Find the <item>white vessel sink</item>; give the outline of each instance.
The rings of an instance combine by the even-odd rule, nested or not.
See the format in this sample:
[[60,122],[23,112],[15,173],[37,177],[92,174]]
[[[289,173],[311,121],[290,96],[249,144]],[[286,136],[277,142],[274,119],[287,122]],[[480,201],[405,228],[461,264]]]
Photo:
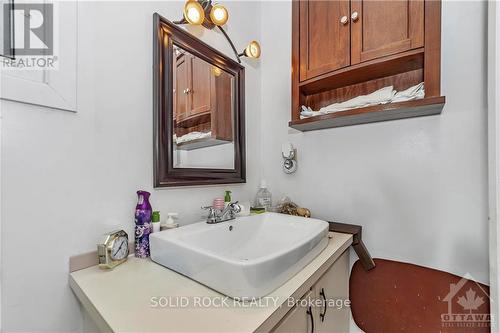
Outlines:
[[276,289],[297,273],[325,248],[328,242],[328,223],[317,219],[297,217],[274,213],[259,214],[216,224],[209,224],[205,222],[195,223],[187,226],[151,234],[150,239],[151,256],[152,260],[203,284],[221,293],[234,298],[253,297],[262,297]]

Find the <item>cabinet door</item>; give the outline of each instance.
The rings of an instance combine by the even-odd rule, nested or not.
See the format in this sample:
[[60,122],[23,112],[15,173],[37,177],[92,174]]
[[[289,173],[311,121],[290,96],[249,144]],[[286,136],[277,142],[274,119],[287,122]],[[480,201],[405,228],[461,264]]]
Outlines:
[[182,56],[177,59],[176,63],[175,82],[175,99],[174,103],[175,107],[175,115],[177,122],[178,122],[186,118],[188,114],[188,106],[187,89],[189,84],[188,81],[188,63],[186,60],[186,56]]
[[315,332],[320,333],[342,333],[349,332],[349,325],[350,307],[345,306],[345,301],[349,299],[349,251],[345,251],[319,280],[315,285],[313,290],[315,297],[324,301],[324,305],[317,310],[318,315],[315,319]]
[[351,29],[352,33],[351,42],[352,44],[351,63],[354,64],[424,46],[424,0],[400,0],[396,1],[392,0],[385,1],[377,0],[351,0]]
[[[292,308],[278,324],[273,328],[272,333],[308,333],[313,331],[312,325],[317,324],[312,322],[313,318],[312,309],[308,307],[296,306]],[[301,299],[311,299],[313,293],[309,292]]]
[[197,57],[191,56],[191,85],[189,94],[190,96],[191,106],[189,114],[190,116],[202,113],[210,112],[211,106],[211,101],[214,88],[214,82],[210,64]]
[[[300,30],[299,34],[300,54],[300,82],[308,79],[343,67],[349,66],[350,62],[350,46],[349,15],[349,1],[327,1],[308,0],[300,1],[299,16],[299,22]],[[342,17],[345,17],[342,22]]]
[[231,76],[225,73],[214,77],[215,85],[215,92],[214,101],[211,114],[212,136],[220,140],[233,141],[233,116],[232,107],[233,85],[233,80]]

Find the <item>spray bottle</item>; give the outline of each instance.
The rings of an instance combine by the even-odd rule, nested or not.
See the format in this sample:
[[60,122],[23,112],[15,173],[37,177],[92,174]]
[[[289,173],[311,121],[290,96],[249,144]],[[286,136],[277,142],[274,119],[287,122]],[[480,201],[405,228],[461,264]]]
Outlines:
[[139,190],[137,192],[138,198],[138,202],[136,207],[135,216],[135,256],[139,258],[146,258],[150,256],[149,236],[152,231],[152,208],[149,202],[150,193],[146,191]]

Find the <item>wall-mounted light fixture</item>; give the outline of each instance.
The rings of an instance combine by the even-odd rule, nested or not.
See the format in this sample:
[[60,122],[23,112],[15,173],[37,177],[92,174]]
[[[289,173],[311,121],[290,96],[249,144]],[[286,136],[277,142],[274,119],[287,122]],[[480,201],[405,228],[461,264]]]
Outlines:
[[184,16],[184,18],[189,24],[198,25],[202,24],[203,23],[205,19],[205,15],[204,10],[200,3],[196,1],[192,1],[188,0],[185,4],[183,12]]
[[183,24],[202,25],[208,29],[212,29],[216,27],[220,30],[228,41],[239,63],[241,63],[240,57],[245,56],[251,58],[260,58],[261,50],[259,43],[254,40],[250,42],[242,52],[238,53],[232,41],[222,26],[228,21],[229,15],[228,10],[223,5],[216,3],[212,5],[212,0],[187,0],[184,5],[183,14],[183,18],[178,21],[174,21],[175,24]]

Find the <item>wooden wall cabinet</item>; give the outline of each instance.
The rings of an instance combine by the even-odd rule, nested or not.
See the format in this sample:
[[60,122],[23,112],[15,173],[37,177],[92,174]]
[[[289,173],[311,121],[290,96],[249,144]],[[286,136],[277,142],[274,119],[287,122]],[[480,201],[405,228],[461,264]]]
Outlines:
[[356,64],[366,61],[422,47],[424,43],[424,0],[418,0],[374,1],[360,0],[351,0],[351,42],[352,64]]
[[300,51],[300,80],[303,81],[331,71],[345,67],[350,65],[350,30],[348,24],[330,24],[332,19],[344,17],[348,21],[349,9],[349,1],[300,1],[300,21],[299,25]]
[[188,63],[187,58],[184,54],[176,58],[176,69],[173,73],[174,77],[174,116],[178,123],[188,117],[188,100],[186,90],[189,84],[188,77]]
[[[292,5],[292,119],[290,126],[303,131],[441,113],[445,100],[440,94],[440,50],[441,4],[440,0],[334,0],[330,1],[312,0],[295,0]],[[426,94],[424,99],[354,109],[300,120],[300,105],[308,106],[315,110],[330,104],[347,100],[360,95],[368,94],[385,86],[392,85],[399,91],[403,90],[424,81]]]
[[184,53],[177,58],[176,65],[177,70],[175,74],[176,78],[175,96],[177,109],[176,110],[176,120],[179,122],[191,117],[195,117],[205,113],[210,113],[213,107],[212,102],[215,97],[215,79],[211,72],[211,65],[200,59],[190,54]]
[[232,87],[231,77],[224,75],[215,76],[213,66],[201,59],[189,53],[182,53],[176,57],[176,70],[173,74],[174,88],[174,115],[176,127],[176,135],[181,136],[193,131],[212,131],[212,140],[205,140],[201,142],[189,142],[177,145],[179,149],[189,150],[222,143],[222,141],[231,141],[233,136],[232,129],[231,91]]

